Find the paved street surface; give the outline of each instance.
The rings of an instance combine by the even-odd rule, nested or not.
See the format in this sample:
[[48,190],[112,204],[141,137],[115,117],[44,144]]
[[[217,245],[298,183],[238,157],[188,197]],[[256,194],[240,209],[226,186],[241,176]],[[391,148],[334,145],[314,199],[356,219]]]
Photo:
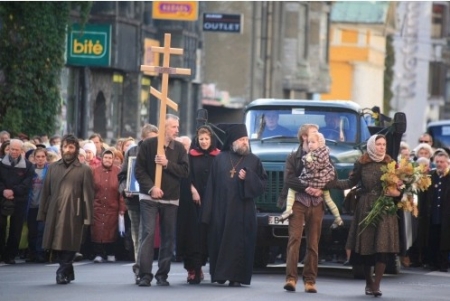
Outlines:
[[[205,281],[198,285],[190,285],[186,283],[186,274],[181,263],[173,263],[169,277],[170,287],[157,287],[154,280],[151,287],[139,287],[133,284],[134,279],[131,270],[132,262],[123,262],[95,264],[86,260],[75,264],[75,281],[67,285],[55,285],[55,274],[58,264],[32,264],[21,262],[14,265],[5,265],[0,262],[0,301],[69,301],[73,300],[104,301],[134,301],[156,300],[167,301],[176,300],[185,301],[212,300],[216,301],[223,300],[241,301],[256,300],[260,301],[307,300],[374,300],[373,296],[364,296],[364,280],[354,280],[349,269],[338,266],[332,269],[320,268],[317,284],[318,294],[304,294],[302,285],[297,285],[297,292],[291,293],[283,290],[284,280],[284,266],[272,266],[266,269],[254,271],[251,285],[236,288],[225,285],[211,284],[209,274],[205,272]],[[400,275],[386,275],[382,284],[383,300],[426,300],[431,301],[450,300],[450,273],[432,272],[417,268],[403,269]]]

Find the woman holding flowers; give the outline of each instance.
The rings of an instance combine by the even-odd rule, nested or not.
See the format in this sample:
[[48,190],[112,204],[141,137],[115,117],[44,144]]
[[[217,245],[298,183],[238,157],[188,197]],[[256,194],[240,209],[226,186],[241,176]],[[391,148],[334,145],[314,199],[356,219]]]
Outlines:
[[[383,175],[382,167],[386,167],[393,160],[390,156],[386,154],[386,139],[384,135],[372,135],[367,142],[367,152],[362,155],[354,164],[354,168],[347,180],[335,180],[326,185],[327,189],[335,188],[344,190],[356,186],[359,182],[363,188],[355,210],[354,218],[350,227],[346,245],[346,249],[352,249],[350,261],[352,265],[363,264],[366,282],[365,295],[381,296],[380,283],[385,270],[386,264],[389,260],[389,258],[399,252],[399,243],[398,222],[396,214],[382,214],[377,217],[377,222],[366,225],[364,221],[378,199],[386,194],[386,190],[381,179]],[[395,197],[401,195],[397,189],[393,189],[389,194]],[[372,267],[375,266],[375,278],[372,278]],[[395,205],[393,211],[397,210]]]

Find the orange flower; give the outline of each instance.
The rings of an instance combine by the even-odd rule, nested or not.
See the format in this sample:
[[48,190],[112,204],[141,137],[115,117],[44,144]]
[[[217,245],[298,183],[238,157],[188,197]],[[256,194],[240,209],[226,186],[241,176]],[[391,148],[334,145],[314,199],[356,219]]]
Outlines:
[[[417,217],[418,215],[418,209],[413,197],[420,191],[426,190],[431,184],[431,179],[428,173],[429,167],[425,165],[417,164],[406,159],[401,159],[397,166],[395,161],[389,163],[385,166],[381,167],[383,173],[380,179],[382,182],[384,192],[375,202],[370,212],[361,222],[363,229],[361,232],[370,224],[375,225],[379,222],[384,214],[395,215],[397,208],[408,212]],[[392,198],[398,195],[394,193],[396,190],[400,190],[402,194],[401,201],[397,203],[396,207]]]

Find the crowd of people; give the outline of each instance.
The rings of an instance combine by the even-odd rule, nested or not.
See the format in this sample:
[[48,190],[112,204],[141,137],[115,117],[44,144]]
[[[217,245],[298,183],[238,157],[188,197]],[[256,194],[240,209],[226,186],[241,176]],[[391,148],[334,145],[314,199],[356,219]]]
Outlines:
[[[86,167],[92,177],[87,180],[93,189],[93,196],[89,197],[94,207],[86,206],[77,208],[88,215],[97,223],[89,228],[84,226],[79,236],[83,241],[83,246],[90,250],[95,258],[95,262],[100,262],[104,260],[115,261],[114,249],[117,238],[118,215],[124,215],[126,208],[124,200],[118,189],[118,174],[123,163],[124,154],[134,142],[132,137],[120,139],[114,146],[110,146],[103,142],[101,135],[95,133],[85,140],[72,137],[76,142],[76,158],[71,157],[70,152],[65,154],[63,144],[64,137],[54,136],[50,138],[46,135],[29,138],[25,135],[20,135],[12,139],[7,131],[1,131],[0,136],[0,171],[3,173],[0,182],[3,193],[1,206],[0,257],[5,263],[14,264],[19,251],[19,246],[24,226],[28,233],[26,241],[21,243],[28,247],[19,253],[28,262],[34,262],[43,263],[57,260],[57,254],[52,254],[42,247],[43,240],[45,244],[44,228],[42,204],[48,201],[52,204],[52,200],[45,195],[49,188],[61,190],[61,186],[67,179],[69,187],[74,184],[72,171],[66,173],[64,168],[59,174],[49,167],[63,162],[68,166],[81,167]],[[50,184],[58,184],[59,187],[45,186],[45,179],[54,177],[56,173],[56,177]],[[80,196],[68,194],[71,203],[72,198],[76,199]],[[80,247],[76,252],[78,260],[81,256]],[[6,232],[8,215],[9,217],[9,233]],[[21,176],[11,177],[16,172]],[[72,189],[71,193],[79,193]],[[71,206],[67,214],[71,214]],[[67,188],[64,193],[70,192]],[[84,204],[75,204],[79,206]]]
[[[56,278],[57,284],[68,284],[76,278],[73,263],[83,252],[83,246],[90,243],[94,255],[93,262],[115,261],[114,246],[126,215],[129,219],[135,262],[132,269],[136,285],[147,288],[155,278],[157,286],[167,286],[171,264],[175,252],[183,261],[188,284],[199,284],[204,278],[203,268],[208,261],[212,283],[240,286],[250,284],[256,244],[256,207],[253,199],[264,192],[267,176],[259,158],[251,152],[245,124],[201,125],[192,140],[186,136],[179,137],[179,118],[168,113],[164,127],[164,136],[158,137],[158,128],[150,123],[143,126],[139,143],[130,137],[121,139],[113,146],[108,146],[96,132],[85,141],[69,134],[62,137],[16,137],[12,140],[6,131],[0,132],[0,188],[2,192],[0,222],[0,257],[5,263],[14,264],[17,255],[24,221],[28,228],[28,262],[59,262]],[[364,265],[365,295],[381,296],[381,281],[387,264],[396,253],[402,255],[402,262],[406,267],[413,264],[447,272],[450,246],[450,238],[445,235],[450,229],[450,192],[449,153],[443,148],[434,148],[431,135],[423,134],[413,151],[402,141],[398,159],[404,158],[429,166],[432,186],[418,195],[419,218],[412,218],[412,241],[402,248],[397,216],[384,215],[379,223],[362,229],[361,224],[378,197],[384,193],[381,181],[382,168],[394,160],[386,152],[386,136],[372,135],[367,143],[367,150],[354,164],[354,168],[347,179],[338,180],[321,130],[314,124],[304,124],[298,131],[299,147],[286,160],[284,183],[279,200],[286,208],[282,218],[289,219],[285,291],[295,291],[298,279],[299,252],[302,236],[306,235],[306,252],[302,277],[306,293],[316,293],[320,240],[325,204],[334,213],[336,227],[343,224],[328,189],[349,189],[357,185],[361,187],[346,246],[351,264]],[[134,191],[130,185],[131,172],[138,183]],[[157,257],[158,269],[153,273],[153,261]],[[163,153],[157,148],[160,141],[164,142]],[[224,140],[218,139],[217,131],[225,134]]]
[[[5,131],[0,132],[2,156],[0,164],[0,186],[3,192],[0,231],[2,238],[1,260],[8,264],[14,264],[18,251],[22,228],[26,219],[28,227],[28,262],[59,262],[59,267],[56,273],[56,284],[68,284],[75,279],[74,261],[86,254],[86,244],[93,249],[93,262],[115,261],[114,246],[125,214],[129,217],[134,250],[133,272],[138,286],[150,286],[154,277],[158,286],[169,286],[168,277],[174,252],[183,259],[187,274],[187,283],[198,284],[204,279],[203,268],[209,258],[212,282],[224,283],[228,280],[230,286],[250,285],[256,236],[255,207],[253,198],[264,192],[266,175],[259,159],[251,154],[245,124],[230,125],[222,132],[226,134],[222,151],[216,146],[216,134],[208,124],[198,128],[195,138],[179,137],[179,121],[177,116],[168,114],[165,121],[164,136],[164,154],[158,153],[158,128],[150,124],[143,125],[141,133],[141,140],[136,144],[133,138],[120,139],[114,147],[106,145],[99,134],[93,134],[86,141],[69,134],[62,137],[52,137],[49,145],[35,136],[31,142],[10,138]],[[239,223],[241,237],[234,238],[237,225],[230,223],[217,223],[223,219],[234,221],[236,210],[246,211]],[[138,183],[136,191],[130,188],[130,172],[134,175]],[[153,259],[158,258],[158,270],[152,274]],[[156,176],[158,165],[162,171],[159,185]],[[218,207],[216,194],[220,190],[221,201]],[[223,249],[234,250],[223,258]],[[8,241],[5,240],[8,219],[9,223]],[[209,175],[217,173],[217,178],[213,181]],[[231,169],[222,176],[223,168]],[[49,158],[49,153],[54,153],[56,158]],[[225,263],[231,261],[237,263],[233,266]],[[3,199],[9,202],[4,209]],[[154,256],[156,246],[158,254]]]

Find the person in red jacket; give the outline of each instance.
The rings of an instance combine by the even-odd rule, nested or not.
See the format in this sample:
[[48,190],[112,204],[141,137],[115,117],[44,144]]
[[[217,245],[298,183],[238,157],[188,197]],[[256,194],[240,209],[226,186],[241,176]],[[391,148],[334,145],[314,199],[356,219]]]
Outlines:
[[115,262],[114,247],[114,242],[117,240],[118,230],[119,215],[123,217],[125,210],[125,203],[118,190],[119,184],[118,179],[119,167],[113,164],[114,160],[114,154],[112,150],[107,150],[103,152],[101,159],[101,165],[93,170],[95,193],[93,215],[93,223],[91,227],[91,240],[94,244],[94,251],[96,255],[93,263],[101,263],[105,258],[110,262]]

